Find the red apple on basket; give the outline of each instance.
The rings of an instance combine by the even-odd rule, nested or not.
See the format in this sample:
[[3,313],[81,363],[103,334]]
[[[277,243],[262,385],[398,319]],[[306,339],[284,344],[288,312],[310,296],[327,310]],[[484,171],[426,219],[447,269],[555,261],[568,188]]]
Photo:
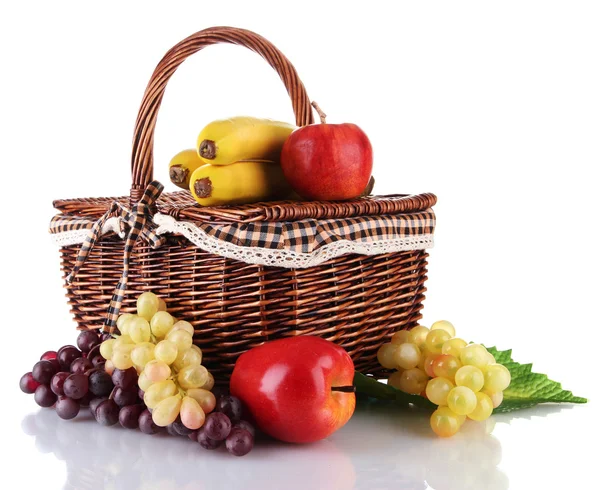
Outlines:
[[281,441],[300,443],[314,442],[327,437],[344,425],[352,416],[355,406],[355,397],[353,384],[354,368],[352,360],[343,348],[321,338],[312,336],[298,336],[268,342],[243,354],[238,358],[230,382],[231,394],[241,399],[262,431]]
[[321,123],[301,127],[292,132],[283,146],[280,163],[286,178],[295,191],[305,199],[316,200],[344,200],[359,197],[367,187],[371,175],[373,159],[371,143],[366,135],[357,125],[348,123],[340,124],[328,124],[325,120],[326,116],[320,109],[317,104],[313,103],[321,118]]

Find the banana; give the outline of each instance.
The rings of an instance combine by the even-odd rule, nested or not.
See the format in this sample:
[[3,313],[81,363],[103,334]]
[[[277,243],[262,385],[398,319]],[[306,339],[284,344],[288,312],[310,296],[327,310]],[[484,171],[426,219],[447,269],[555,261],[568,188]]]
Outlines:
[[281,167],[277,163],[269,161],[240,161],[227,166],[207,164],[195,170],[191,176],[189,187],[193,197],[200,205],[207,206],[245,204],[267,200],[284,199],[292,195],[293,191],[284,176]]
[[183,189],[189,189],[189,183],[191,175],[196,169],[205,164],[199,157],[195,149],[189,149],[180,152],[172,158],[169,164],[169,174],[171,182]]
[[207,125],[200,133],[197,140],[197,149],[199,157],[206,163],[214,165],[229,165],[239,161],[258,160],[269,160],[278,162],[283,145],[291,132],[297,128],[288,123],[250,117],[233,117],[233,118],[215,121]]

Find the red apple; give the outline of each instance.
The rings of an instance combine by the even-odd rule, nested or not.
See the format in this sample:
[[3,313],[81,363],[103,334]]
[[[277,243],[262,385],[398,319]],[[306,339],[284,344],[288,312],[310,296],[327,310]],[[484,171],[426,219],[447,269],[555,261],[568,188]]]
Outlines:
[[283,147],[280,161],[285,177],[296,192],[305,199],[316,200],[343,200],[355,198],[361,195],[369,182],[372,170],[373,159],[371,143],[366,135],[357,125],[348,123],[340,124],[326,124],[325,116],[317,105],[313,103],[321,117],[321,123],[298,128],[287,139]]
[[268,342],[243,354],[238,358],[230,382],[231,394],[241,399],[262,431],[282,441],[298,443],[314,442],[327,437],[344,425],[352,416],[355,406],[355,396],[353,387],[354,367],[352,360],[343,348],[321,338],[312,336],[298,336]]

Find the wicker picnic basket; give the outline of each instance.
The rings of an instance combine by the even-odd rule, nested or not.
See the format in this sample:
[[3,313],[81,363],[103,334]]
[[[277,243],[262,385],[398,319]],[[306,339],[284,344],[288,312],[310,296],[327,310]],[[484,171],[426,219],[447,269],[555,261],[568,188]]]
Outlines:
[[[195,328],[194,342],[202,348],[206,365],[220,382],[227,381],[239,354],[270,339],[299,335],[318,335],[342,345],[354,359],[357,371],[376,374],[381,371],[376,358],[377,348],[397,330],[414,326],[420,318],[425,289],[427,258],[426,246],[387,253],[370,254],[368,241],[364,243],[367,253],[345,253],[311,267],[297,268],[250,263],[202,249],[179,233],[167,233],[159,247],[153,248],[141,227],[152,232],[157,213],[180,222],[219,226],[255,226],[266,223],[334,222],[342,220],[353,223],[361,219],[424,217],[426,224],[410,231],[421,237],[433,234],[435,196],[430,194],[369,197],[343,202],[273,202],[239,206],[199,207],[188,192],[163,193],[155,202],[145,201],[153,176],[153,140],[158,111],[169,79],[186,58],[209,45],[223,43],[241,45],[259,54],[277,71],[289,94],[298,126],[313,124],[313,117],[309,98],[293,66],[272,44],[253,32],[236,28],[216,27],[193,34],[169,50],[156,68],[146,89],[137,118],[133,140],[131,193],[128,197],[57,200],[53,203],[59,214],[54,217],[51,232],[71,240],[59,240],[64,278],[77,267],[79,273],[66,284],[68,301],[79,329],[114,328],[114,309],[129,313],[135,310],[135,299],[142,291],[152,291],[164,298],[171,314],[192,323]],[[106,219],[120,214],[127,226],[127,240],[112,230],[105,230]],[[89,243],[90,230],[98,233],[95,243]],[[115,293],[116,284],[121,285],[120,294]],[[106,320],[112,310],[113,322]]]

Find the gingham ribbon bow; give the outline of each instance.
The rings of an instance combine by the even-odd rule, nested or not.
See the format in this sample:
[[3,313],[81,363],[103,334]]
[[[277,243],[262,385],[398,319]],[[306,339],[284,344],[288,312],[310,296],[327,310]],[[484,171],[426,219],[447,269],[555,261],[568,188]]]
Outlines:
[[158,248],[165,242],[165,238],[157,235],[151,227],[152,219],[151,207],[159,197],[164,187],[157,181],[153,181],[147,186],[140,201],[130,210],[118,202],[113,202],[107,212],[94,223],[82,245],[71,273],[67,276],[66,281],[71,283],[85,262],[101,233],[103,226],[112,214],[116,213],[119,220],[121,231],[125,233],[125,227],[129,228],[125,243],[123,258],[123,271],[120,281],[115,287],[105,322],[107,329],[112,332],[117,320],[127,286],[130,256],[135,244],[140,237],[153,248]]

